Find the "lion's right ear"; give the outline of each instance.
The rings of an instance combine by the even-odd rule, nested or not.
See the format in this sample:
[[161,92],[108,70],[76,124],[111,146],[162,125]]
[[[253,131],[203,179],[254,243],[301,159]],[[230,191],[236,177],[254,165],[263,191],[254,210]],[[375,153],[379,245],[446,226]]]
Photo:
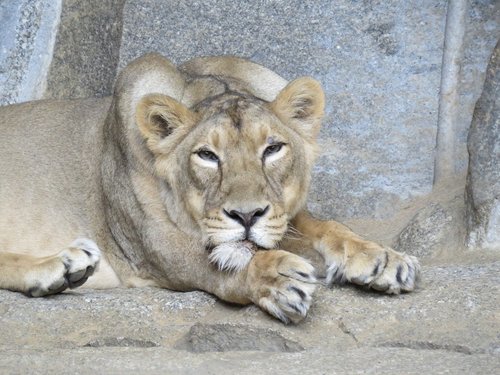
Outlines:
[[148,147],[154,152],[162,152],[159,148],[161,141],[168,137],[173,133],[181,129],[187,130],[193,126],[197,120],[197,116],[185,106],[171,97],[161,94],[149,94],[140,99],[136,109],[136,121],[142,136],[146,139]]

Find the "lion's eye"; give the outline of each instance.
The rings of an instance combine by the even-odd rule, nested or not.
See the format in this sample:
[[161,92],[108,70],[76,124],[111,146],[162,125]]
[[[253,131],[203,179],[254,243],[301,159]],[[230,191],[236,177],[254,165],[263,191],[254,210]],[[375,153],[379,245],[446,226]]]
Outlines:
[[280,151],[284,145],[283,143],[279,143],[268,146],[265,150],[263,156],[266,157],[273,155]]
[[219,160],[219,159],[216,154],[208,150],[201,150],[197,152],[197,154],[201,159],[214,162],[218,162]]

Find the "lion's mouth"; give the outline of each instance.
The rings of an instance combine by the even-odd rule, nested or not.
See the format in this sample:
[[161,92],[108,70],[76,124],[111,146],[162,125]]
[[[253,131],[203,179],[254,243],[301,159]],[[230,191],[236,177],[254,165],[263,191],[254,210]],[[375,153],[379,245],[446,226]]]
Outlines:
[[209,243],[205,245],[205,250],[210,254],[213,250],[219,246],[226,245],[234,246],[236,248],[240,247],[246,249],[247,249],[253,252],[263,250],[269,250],[269,249],[260,245],[253,241],[247,239],[245,240],[231,241],[225,242],[218,244]]

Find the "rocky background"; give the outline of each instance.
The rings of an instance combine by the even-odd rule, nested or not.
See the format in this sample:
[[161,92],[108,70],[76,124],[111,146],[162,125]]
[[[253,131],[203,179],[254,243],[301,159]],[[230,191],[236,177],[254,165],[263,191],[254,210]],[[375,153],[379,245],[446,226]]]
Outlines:
[[431,372],[495,373],[498,368],[500,314],[498,308],[500,229],[500,181],[499,70],[500,2],[496,0],[335,0],[301,1],[297,0],[249,1],[209,0],[5,0],[0,2],[0,105],[47,98],[66,99],[110,95],[117,72],[136,56],[152,51],[160,52],[178,64],[199,55],[230,54],[245,57],[271,68],[287,79],[309,74],[322,82],[327,96],[327,112],[320,138],[323,151],[313,172],[315,176],[308,205],[317,216],[339,219],[367,236],[422,258],[425,264],[423,289],[415,294],[393,298],[363,293],[351,288],[321,289],[309,319],[299,327],[283,327],[254,309],[223,305],[201,293],[184,295],[158,290],[98,292],[83,291],[34,302],[9,292],[0,292],[0,372],[17,373],[41,360],[56,372],[70,372],[68,365],[78,364],[79,372],[125,371],[190,373],[232,371],[244,364],[250,373],[319,373],[352,372],[428,373],[430,367]]

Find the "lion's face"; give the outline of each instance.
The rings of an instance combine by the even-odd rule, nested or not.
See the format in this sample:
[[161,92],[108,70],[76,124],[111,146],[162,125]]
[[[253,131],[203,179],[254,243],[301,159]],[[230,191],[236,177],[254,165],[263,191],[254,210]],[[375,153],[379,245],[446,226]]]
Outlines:
[[166,191],[183,203],[183,208],[197,226],[207,246],[216,246],[224,243],[248,240],[263,248],[275,248],[288,229],[288,222],[304,204],[309,184],[311,168],[315,152],[315,138],[323,108],[323,99],[321,90],[314,95],[304,89],[318,88],[315,81],[308,79],[304,82],[288,85],[273,103],[267,103],[253,97],[233,94],[223,95],[190,110],[168,97],[149,96],[140,103],[137,117],[140,128],[156,158],[156,170],[158,177],[166,180]]
[[195,132],[197,136],[190,149],[188,167],[191,181],[188,204],[191,211],[196,213],[196,218],[208,243],[212,245],[243,240],[249,240],[264,248],[270,248],[276,245],[286,231],[290,212],[295,210],[297,196],[305,193],[308,184],[301,175],[300,168],[305,166],[305,152],[303,143],[298,135],[288,128],[262,103],[242,98],[233,98],[222,102],[211,110],[211,114],[199,123],[199,130]]

